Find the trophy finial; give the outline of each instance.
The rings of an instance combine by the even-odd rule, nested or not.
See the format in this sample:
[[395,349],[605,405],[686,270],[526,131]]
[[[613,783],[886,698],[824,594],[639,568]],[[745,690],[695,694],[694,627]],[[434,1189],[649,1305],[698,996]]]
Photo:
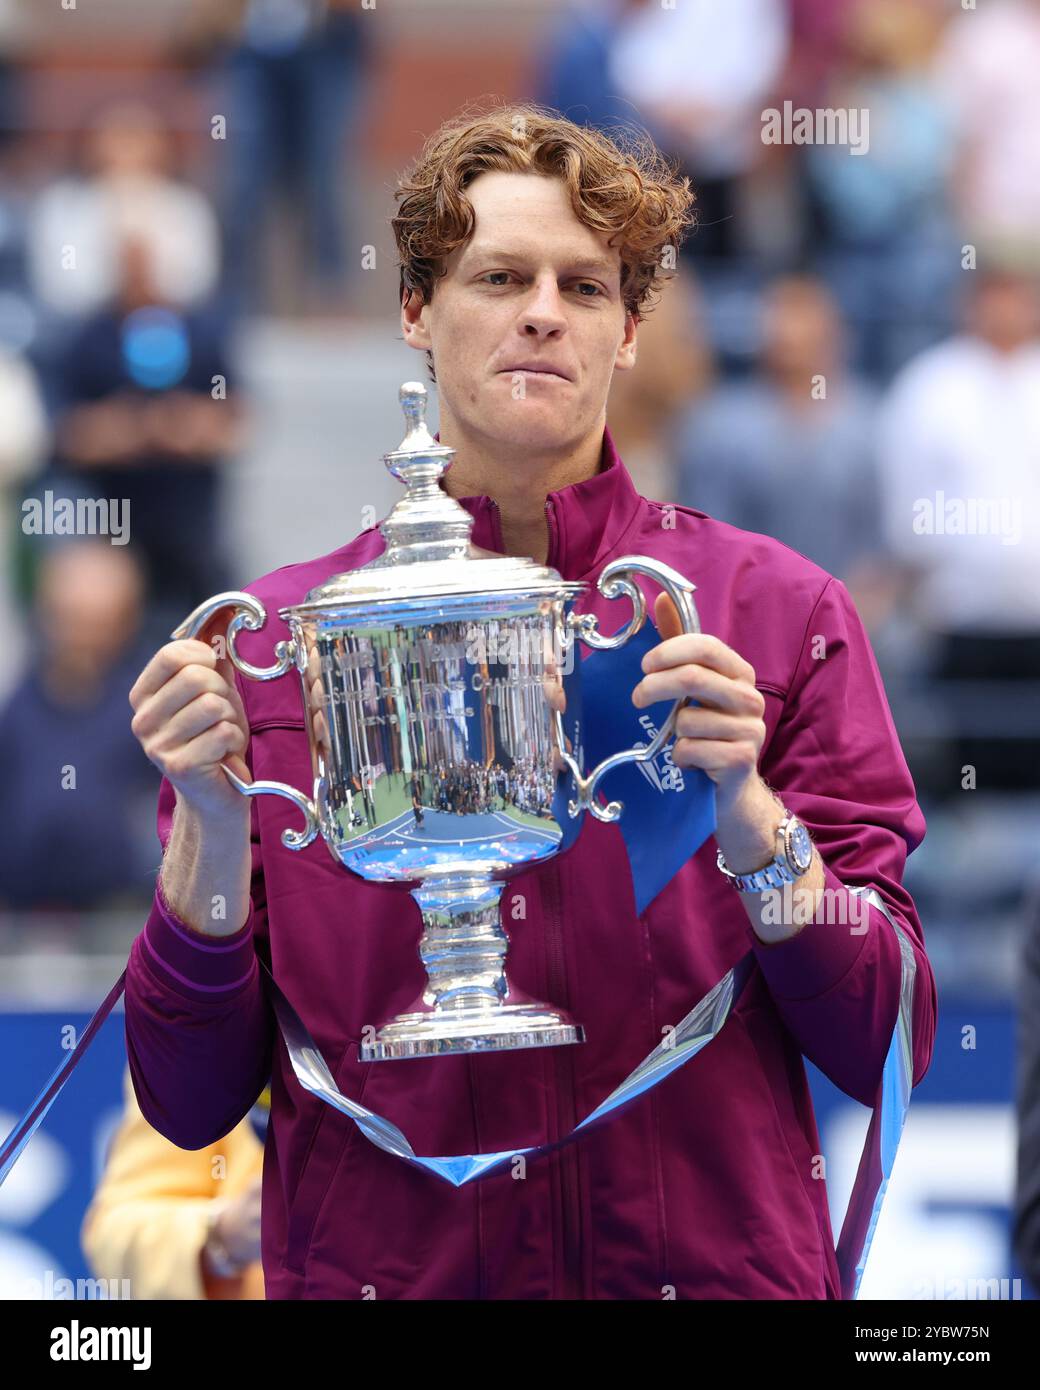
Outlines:
[[407,381],[399,387],[399,398],[408,430],[398,449],[382,457],[391,475],[405,484],[407,490],[379,527],[387,542],[384,560],[393,563],[465,557],[474,519],[439,486],[439,481],[451,463],[455,450],[437,441],[430,432],[425,419],[428,400],[427,387],[421,381]]
[[399,391],[399,399],[406,421],[407,431],[397,453],[414,452],[436,446],[436,442],[430,433],[426,421],[428,395],[426,387],[422,382],[412,381],[401,384]]

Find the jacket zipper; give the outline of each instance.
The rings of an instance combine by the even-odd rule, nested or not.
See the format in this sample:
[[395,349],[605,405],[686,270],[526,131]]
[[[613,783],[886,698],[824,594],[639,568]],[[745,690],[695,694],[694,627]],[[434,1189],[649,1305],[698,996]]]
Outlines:
[[[578,1157],[574,1144],[562,1148],[556,1156],[560,1176],[563,1276],[560,1292],[564,1298],[580,1299],[583,1295],[580,1204],[578,1190]],[[547,964],[549,1000],[562,1008],[570,1007],[567,994],[561,923],[558,864],[553,859],[545,868],[542,880],[545,893]],[[573,1082],[573,1063],[567,1047],[552,1049],[557,1124],[559,1138],[572,1131],[577,1121]],[[559,538],[553,501],[547,497],[544,505],[549,537],[546,565],[551,566],[555,562]],[[493,532],[500,550],[504,549],[498,504],[492,499]]]
[[489,499],[492,516],[492,535],[499,551],[504,553],[504,543],[501,526],[501,518],[499,504],[493,499]]
[[[558,1152],[561,1193],[563,1268],[564,1278],[561,1292],[564,1298],[581,1299],[583,1294],[581,1231],[578,1155],[575,1144],[571,1142]],[[561,920],[559,866],[553,859],[547,867],[546,886],[548,890],[546,903],[548,975],[549,999],[559,1007],[569,1009],[570,1003],[566,977]],[[577,1122],[573,1075],[573,1058],[569,1047],[554,1049],[557,1115],[560,1136],[571,1132]],[[559,531],[553,498],[547,497],[544,505],[548,534],[546,567],[558,566]]]
[[548,551],[545,564],[551,568],[556,562],[556,554],[558,543],[558,530],[557,530],[555,509],[551,497],[546,497],[545,508],[549,537]]
[[[556,1155],[559,1166],[561,1194],[563,1273],[561,1293],[564,1298],[582,1299],[583,1293],[578,1157],[574,1142],[560,1149]],[[545,868],[543,876],[546,931],[549,1000],[558,1007],[569,1008],[562,939],[558,864],[552,859]],[[570,1133],[577,1124],[573,1082],[573,1061],[569,1047],[553,1049],[558,1138]]]
[[[546,498],[544,506],[546,516],[549,538],[548,551],[545,564],[552,567],[556,558],[556,552],[558,545],[558,532],[554,507],[551,498]],[[499,550],[504,552],[504,543],[501,526],[501,517],[499,505],[494,499],[489,499],[492,518],[492,536]]]

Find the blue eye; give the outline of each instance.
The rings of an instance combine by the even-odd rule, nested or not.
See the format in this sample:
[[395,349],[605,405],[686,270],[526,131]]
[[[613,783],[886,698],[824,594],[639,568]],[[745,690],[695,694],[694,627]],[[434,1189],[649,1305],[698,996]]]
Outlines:
[[578,282],[579,286],[589,286],[595,291],[595,295],[590,296],[583,295],[579,297],[598,297],[602,292],[599,286],[592,282]]

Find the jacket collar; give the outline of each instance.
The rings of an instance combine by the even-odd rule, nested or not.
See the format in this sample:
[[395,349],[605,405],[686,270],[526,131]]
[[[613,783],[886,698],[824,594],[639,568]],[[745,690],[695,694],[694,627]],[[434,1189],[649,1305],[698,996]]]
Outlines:
[[[591,478],[548,493],[546,499],[549,528],[549,550],[546,563],[559,571],[565,580],[574,581],[596,575],[604,562],[619,549],[625,536],[635,523],[642,507],[642,499],[617,450],[609,429],[605,427],[599,471]],[[458,498],[461,505],[474,517],[473,542],[482,548],[501,554],[504,550],[497,503],[488,494]]]

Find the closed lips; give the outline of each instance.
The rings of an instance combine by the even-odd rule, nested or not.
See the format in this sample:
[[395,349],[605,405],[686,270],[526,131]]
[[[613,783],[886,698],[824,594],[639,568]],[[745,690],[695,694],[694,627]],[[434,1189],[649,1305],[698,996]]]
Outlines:
[[533,365],[519,364],[514,366],[503,369],[503,373],[522,372],[549,375],[555,376],[565,380],[571,379],[563,372],[545,365]]

